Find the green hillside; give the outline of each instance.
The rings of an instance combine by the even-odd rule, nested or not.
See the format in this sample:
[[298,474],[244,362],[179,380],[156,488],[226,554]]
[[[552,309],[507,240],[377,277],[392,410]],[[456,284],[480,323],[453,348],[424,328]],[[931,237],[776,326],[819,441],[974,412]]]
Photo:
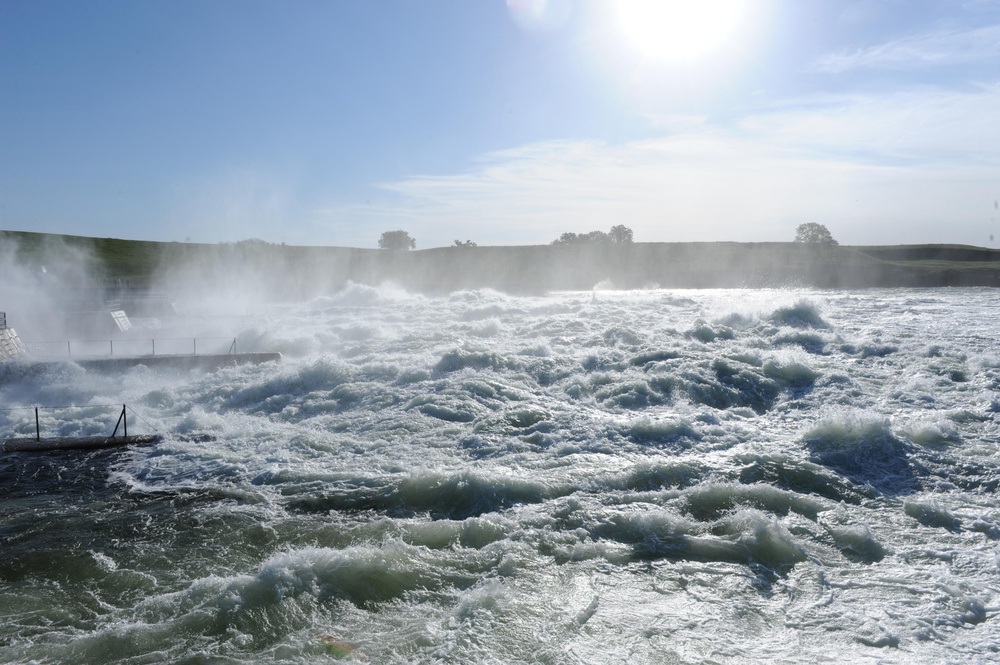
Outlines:
[[875,246],[824,246],[795,243],[658,243],[467,247],[449,247],[410,251],[276,245],[257,240],[215,244],[166,243],[5,231],[0,233],[0,257],[29,267],[44,265],[57,276],[67,264],[83,265],[88,279],[97,282],[126,278],[131,287],[167,287],[184,279],[212,288],[235,283],[255,283],[264,295],[274,298],[308,296],[337,290],[349,281],[372,285],[391,280],[414,290],[440,292],[461,288],[489,288],[517,292],[591,288],[600,282],[619,288],[663,287],[680,288],[802,286],[855,288],[906,286],[1000,286],[1000,251],[979,247],[947,245]]

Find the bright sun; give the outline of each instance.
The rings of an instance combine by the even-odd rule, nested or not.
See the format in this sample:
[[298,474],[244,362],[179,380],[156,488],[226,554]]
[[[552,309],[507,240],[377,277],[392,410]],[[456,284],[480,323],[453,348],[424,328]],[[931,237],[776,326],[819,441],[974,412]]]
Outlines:
[[631,45],[647,57],[666,62],[691,61],[723,47],[742,22],[748,4],[748,0],[616,0],[617,16],[620,28]]

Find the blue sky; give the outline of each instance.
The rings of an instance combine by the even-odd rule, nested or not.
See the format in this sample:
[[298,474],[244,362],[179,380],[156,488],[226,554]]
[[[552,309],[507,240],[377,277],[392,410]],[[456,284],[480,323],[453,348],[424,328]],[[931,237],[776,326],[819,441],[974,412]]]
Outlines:
[[842,244],[951,243],[997,246],[1000,231],[1000,0],[707,0],[678,6],[718,4],[703,16],[671,9],[671,0],[385,0],[272,1],[0,0],[0,229],[211,243],[252,238],[295,244],[374,247],[383,230],[406,229],[423,249],[468,239],[484,244],[546,244],[566,231],[585,232],[625,223],[640,241],[789,241],[802,221],[822,222]]

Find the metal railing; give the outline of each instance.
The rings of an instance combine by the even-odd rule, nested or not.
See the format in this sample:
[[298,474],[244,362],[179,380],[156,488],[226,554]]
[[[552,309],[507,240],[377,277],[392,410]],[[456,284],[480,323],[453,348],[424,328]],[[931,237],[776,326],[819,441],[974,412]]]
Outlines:
[[[67,411],[72,410],[94,412],[101,412],[112,409],[118,409],[119,405],[88,405],[84,406],[46,406],[24,407],[13,409],[0,409],[0,411],[10,413],[34,410],[34,427],[35,441],[40,441],[42,429],[39,412],[43,410],[54,411]],[[129,409],[125,404],[121,404],[116,423],[114,429],[109,438],[116,439],[121,428],[124,437],[128,439],[128,413],[130,412],[148,425],[150,424],[135,413],[134,409]],[[25,429],[24,425],[31,426],[22,419],[21,426],[16,429]],[[59,419],[64,422],[66,418]]]
[[[106,357],[113,356],[138,357],[162,355],[199,355],[199,341],[202,345],[202,354],[234,354],[236,350],[236,337],[192,337],[190,338],[171,338],[80,340],[40,341],[24,343],[32,357]],[[229,343],[228,348],[225,343],[210,344],[222,340]],[[206,342],[210,349],[206,351]]]

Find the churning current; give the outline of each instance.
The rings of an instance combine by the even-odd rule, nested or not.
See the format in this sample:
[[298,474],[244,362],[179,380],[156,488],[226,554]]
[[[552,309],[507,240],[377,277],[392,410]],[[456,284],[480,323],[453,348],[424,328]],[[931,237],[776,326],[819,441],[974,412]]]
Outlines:
[[281,351],[284,362],[207,372],[137,368],[101,374],[68,362],[37,373],[0,368],[1,435],[32,435],[35,405],[76,407],[41,410],[41,428],[64,436],[106,434],[115,417],[105,405],[130,405],[130,433],[164,433],[156,446],[93,452],[0,453],[0,662],[175,663],[424,663],[967,662],[1000,657],[1000,457],[1000,303],[996,289],[600,291],[517,297],[481,290],[430,297],[353,285],[337,295],[230,316],[192,308],[184,323],[194,335],[234,334],[240,350]]

